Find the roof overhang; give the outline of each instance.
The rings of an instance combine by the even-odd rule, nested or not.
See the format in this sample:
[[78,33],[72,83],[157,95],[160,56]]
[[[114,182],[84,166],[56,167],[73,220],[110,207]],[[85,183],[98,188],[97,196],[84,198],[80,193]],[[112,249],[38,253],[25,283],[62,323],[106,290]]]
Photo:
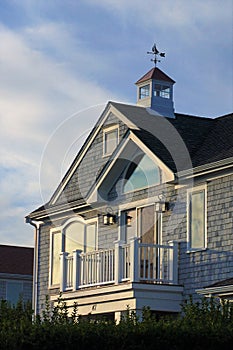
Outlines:
[[197,293],[206,297],[216,297],[233,301],[233,285],[231,284],[232,285],[219,286],[213,287],[208,287],[201,289],[197,289],[196,291]]

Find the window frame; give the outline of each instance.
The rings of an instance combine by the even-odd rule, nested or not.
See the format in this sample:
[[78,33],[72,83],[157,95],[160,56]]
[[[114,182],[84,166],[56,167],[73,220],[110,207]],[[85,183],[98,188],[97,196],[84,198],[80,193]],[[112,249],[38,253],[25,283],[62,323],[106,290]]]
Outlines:
[[60,233],[61,245],[61,252],[59,253],[65,252],[64,248],[65,246],[65,233],[66,227],[70,226],[72,223],[79,222],[84,224],[84,246],[86,249],[86,235],[87,229],[86,231],[87,226],[89,226],[93,224],[95,224],[96,228],[95,247],[95,251],[97,249],[98,245],[98,218],[94,218],[86,220],[85,220],[81,217],[77,217],[75,218],[71,218],[65,221],[64,224],[57,227],[50,229],[50,245],[49,266],[49,289],[59,288],[60,284],[61,283],[53,284],[52,285],[53,271],[53,235],[57,233]]
[[[103,128],[103,157],[106,157],[111,155],[114,151],[119,143],[119,125],[113,125],[111,126],[110,126]],[[106,145],[107,143],[106,136],[115,131],[116,131],[117,135],[116,136],[116,145],[114,149],[110,152],[107,152],[107,148]]]
[[[158,83],[156,83],[154,87],[154,96],[159,97],[166,99],[171,99],[171,86],[169,85]],[[169,91],[165,91],[168,89],[169,89]]]
[[[139,100],[144,100],[142,99],[150,98],[151,92],[151,87],[150,83],[143,85],[139,87]],[[140,92],[143,90],[142,89],[144,89],[145,93],[144,93]]]
[[[187,253],[194,252],[202,251],[207,249],[207,186],[205,183],[204,185],[200,185],[192,188],[192,189],[187,190]],[[204,235],[203,239],[204,245],[203,247],[196,247],[196,248],[191,246],[192,235],[191,228],[191,198],[193,194],[197,193],[199,192],[204,192]]]

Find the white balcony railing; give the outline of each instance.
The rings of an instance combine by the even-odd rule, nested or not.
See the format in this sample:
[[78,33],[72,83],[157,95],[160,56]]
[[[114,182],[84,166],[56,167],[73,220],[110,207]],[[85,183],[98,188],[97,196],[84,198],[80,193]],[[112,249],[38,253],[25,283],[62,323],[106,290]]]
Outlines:
[[149,283],[174,284],[178,283],[178,242],[169,242],[169,245],[141,244],[137,238],[132,238],[130,244],[125,244],[120,241],[115,242],[114,248],[83,253],[79,250],[74,251],[72,256],[67,253],[61,253],[60,259],[61,265],[61,291],[70,290],[76,290],[80,288],[95,286],[99,286],[107,284],[116,284],[127,281]]

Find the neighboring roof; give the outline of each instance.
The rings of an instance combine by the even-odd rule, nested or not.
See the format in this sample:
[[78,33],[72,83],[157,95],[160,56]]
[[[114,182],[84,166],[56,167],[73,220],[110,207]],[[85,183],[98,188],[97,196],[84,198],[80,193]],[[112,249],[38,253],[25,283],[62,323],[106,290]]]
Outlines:
[[11,274],[28,275],[32,275],[33,273],[33,255],[34,249],[25,247],[16,246],[0,245],[0,273]]
[[159,68],[155,67],[154,67],[139,79],[135,84],[137,84],[141,83],[150,79],[154,79],[162,81],[166,81],[169,82],[174,83],[176,82],[172,79],[162,71]]

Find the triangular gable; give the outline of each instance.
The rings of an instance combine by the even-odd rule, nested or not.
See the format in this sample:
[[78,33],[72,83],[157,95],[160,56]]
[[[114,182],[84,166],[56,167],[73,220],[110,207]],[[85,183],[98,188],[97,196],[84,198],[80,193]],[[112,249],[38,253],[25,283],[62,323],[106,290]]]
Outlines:
[[55,205],[62,194],[65,188],[69,182],[79,165],[87,153],[90,147],[103,126],[107,119],[112,113],[116,117],[128,127],[139,131],[138,127],[114,106],[109,102],[105,108],[99,119],[92,130],[79,152],[77,156],[68,170],[61,182],[49,201],[49,205]]
[[87,201],[90,204],[99,201],[98,192],[101,189],[101,196],[104,200],[105,198],[104,192],[107,195],[110,190],[119,177],[123,170],[127,167],[134,156],[138,148],[145,154],[161,169],[162,179],[161,183],[169,182],[174,180],[174,173],[161,161],[159,157],[155,154],[136,136],[132,130],[130,130],[127,135],[112,155],[108,163],[99,176],[94,186],[90,190],[88,194]]

